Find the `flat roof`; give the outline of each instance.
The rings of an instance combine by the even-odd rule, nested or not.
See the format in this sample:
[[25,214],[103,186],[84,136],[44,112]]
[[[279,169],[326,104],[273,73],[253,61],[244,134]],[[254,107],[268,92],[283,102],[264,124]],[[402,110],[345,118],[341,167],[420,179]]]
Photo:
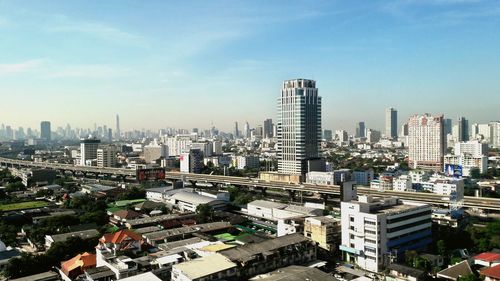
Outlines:
[[171,229],[150,233],[144,234],[143,237],[149,240],[153,241],[162,240],[172,236],[176,236],[181,235],[198,232],[206,232],[221,229],[229,228],[232,225],[228,222],[214,222],[210,223],[200,224]]
[[83,239],[91,238],[99,236],[101,234],[95,229],[89,229],[91,230],[86,230],[82,231],[65,233],[61,234],[51,235],[46,235],[50,237],[51,237],[54,242],[58,242],[65,241],[70,237],[79,237]]
[[163,281],[151,272],[147,272],[147,273],[140,274],[130,277],[122,279],[119,280],[121,281]]
[[250,279],[250,280],[279,281],[302,281],[306,280],[315,281],[333,281],[338,280],[331,275],[320,270],[316,268],[301,266],[294,265],[282,268],[281,268],[265,274],[262,274]]
[[192,280],[200,278],[233,268],[237,266],[236,264],[232,262],[222,255],[217,253],[215,254],[195,259],[185,262],[178,264],[173,265],[173,270],[177,269],[183,273],[187,277]]
[[307,241],[311,241],[306,238],[306,237],[298,233],[282,236],[277,238],[271,239],[256,243],[252,243],[248,244],[238,247],[222,251],[220,253],[228,258],[233,261],[238,261],[245,262],[253,259],[256,255],[270,253],[270,252],[283,247]]
[[190,218],[196,216],[196,214],[192,213],[183,213],[181,214],[169,214],[150,217],[145,218],[141,218],[130,220],[129,220],[125,223],[131,227],[132,227],[136,225],[140,225],[153,223],[157,223],[169,220],[186,218]]
[[248,203],[247,206],[250,205],[252,205],[264,208],[270,208],[270,209],[274,208],[283,209],[287,207],[287,204],[280,203],[271,201],[263,200],[255,200],[253,201]]

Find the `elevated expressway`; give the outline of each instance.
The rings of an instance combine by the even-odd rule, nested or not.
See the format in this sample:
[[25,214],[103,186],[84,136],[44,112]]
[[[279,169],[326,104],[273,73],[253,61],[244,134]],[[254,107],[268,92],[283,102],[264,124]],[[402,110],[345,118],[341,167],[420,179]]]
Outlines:
[[[336,185],[325,185],[297,184],[277,182],[268,182],[250,178],[188,173],[170,172],[165,173],[166,180],[175,181],[188,181],[195,185],[198,183],[208,183],[215,186],[220,185],[232,185],[259,189],[264,192],[269,189],[288,191],[292,198],[296,193],[305,192],[318,194],[324,198],[340,195],[340,186]],[[136,177],[136,171],[131,169],[111,168],[104,168],[84,166],[76,166],[68,164],[63,164],[43,162],[35,162],[4,158],[0,157],[0,166],[55,169],[63,173],[68,172],[75,174],[86,174],[115,176],[123,179]],[[389,197],[394,196],[402,199],[426,203],[438,206],[448,206],[449,200],[444,196],[431,193],[411,192],[385,191],[380,191],[364,187],[357,187],[358,194],[372,194],[370,195]],[[500,199],[493,198],[475,197],[465,196],[463,203],[463,207],[499,212],[500,210]]]

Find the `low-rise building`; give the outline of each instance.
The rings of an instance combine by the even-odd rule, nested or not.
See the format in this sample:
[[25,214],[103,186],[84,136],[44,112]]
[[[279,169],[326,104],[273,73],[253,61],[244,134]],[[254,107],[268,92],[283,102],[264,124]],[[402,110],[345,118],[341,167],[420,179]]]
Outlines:
[[85,253],[76,255],[76,256],[66,261],[61,262],[61,267],[59,271],[63,279],[67,281],[75,280],[79,276],[83,274],[85,270],[97,267],[96,266],[96,255],[86,252]]
[[218,253],[194,259],[193,260],[173,265],[172,270],[171,280],[176,281],[220,280],[229,279],[237,275],[237,271],[236,269],[237,265],[224,256]]
[[318,217],[310,217],[305,219],[304,228],[304,236],[318,243],[318,246],[322,249],[331,252],[337,249],[340,241],[340,220],[337,220],[330,216],[322,216]]
[[45,235],[45,248],[48,249],[54,244],[52,243],[61,242],[65,242],[68,238],[73,237],[78,237],[82,239],[88,239],[96,237],[100,234],[96,229],[89,229],[91,230],[87,230],[74,232],[60,234],[50,235]]

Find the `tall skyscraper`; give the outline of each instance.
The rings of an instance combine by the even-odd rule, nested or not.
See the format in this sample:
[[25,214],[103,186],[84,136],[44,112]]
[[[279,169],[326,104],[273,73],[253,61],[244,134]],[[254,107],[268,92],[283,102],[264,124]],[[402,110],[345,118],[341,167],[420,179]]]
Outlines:
[[239,133],[238,122],[235,122],[234,129],[234,134],[233,132],[234,138],[239,138]]
[[272,138],[273,136],[273,126],[272,119],[267,119],[264,121],[264,125],[263,130],[264,130],[263,134],[264,138]]
[[444,134],[445,136],[449,134],[452,134],[452,119],[448,118],[444,118],[443,120],[444,128]]
[[463,117],[459,117],[458,122],[458,137],[459,137],[458,141],[464,142],[469,140],[469,123],[467,119]]
[[249,138],[251,137],[251,133],[250,126],[248,122],[245,122],[243,134],[243,137],[248,139]]
[[118,140],[121,136],[120,127],[120,123],[119,116],[117,113],[116,118],[116,137]]
[[365,132],[365,123],[362,121],[357,123],[355,137],[362,138],[366,137]]
[[306,79],[284,80],[279,100],[278,101],[278,127],[277,131],[278,135],[278,170],[280,173],[295,174],[304,174],[307,167],[306,160],[320,157],[320,146],[322,133],[321,126],[321,98],[318,94],[315,81]]
[[390,107],[386,109],[385,114],[385,137],[387,138],[394,139],[392,140],[397,139],[398,134],[397,133],[397,110],[391,107]]
[[48,141],[52,140],[51,139],[51,123],[48,121],[42,121],[40,127],[41,135],[41,139]]
[[418,168],[439,171],[443,169],[443,159],[445,147],[445,142],[443,120],[443,116],[431,116],[428,114],[423,115],[415,115],[409,118],[408,123],[408,127],[409,135],[408,139],[409,155],[408,161],[411,168]]

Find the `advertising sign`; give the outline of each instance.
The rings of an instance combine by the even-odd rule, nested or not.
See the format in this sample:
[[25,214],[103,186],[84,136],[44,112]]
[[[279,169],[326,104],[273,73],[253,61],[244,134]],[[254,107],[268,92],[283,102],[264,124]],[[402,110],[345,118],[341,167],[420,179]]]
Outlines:
[[165,169],[163,168],[151,168],[147,169],[138,169],[137,172],[137,180],[141,182],[151,180],[161,180],[165,179]]

